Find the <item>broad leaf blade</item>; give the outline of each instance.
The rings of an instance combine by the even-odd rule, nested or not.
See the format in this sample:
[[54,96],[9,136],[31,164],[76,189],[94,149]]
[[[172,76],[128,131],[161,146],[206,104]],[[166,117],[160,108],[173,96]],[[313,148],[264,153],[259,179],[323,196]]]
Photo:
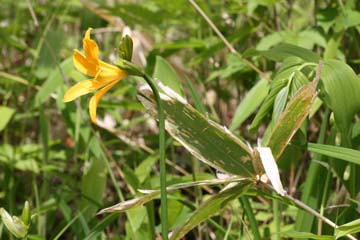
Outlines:
[[269,84],[267,80],[266,79],[262,79],[248,92],[243,100],[242,100],[237,108],[231,123],[230,126],[230,130],[233,130],[239,127],[256,109],[261,103],[267,95],[269,88]]
[[84,172],[81,182],[82,195],[84,196],[81,200],[80,204],[80,208],[84,209],[84,217],[89,220],[97,211],[101,205],[106,185],[107,170],[106,165],[104,158],[104,154],[96,138],[92,138],[89,144],[89,148],[91,152],[93,157],[89,158],[89,165]]
[[72,58],[67,58],[60,64],[59,68],[62,68],[60,69],[55,69],[49,76],[46,81],[42,84],[42,88],[36,93],[35,100],[35,106],[39,106],[40,105],[47,100],[56,89],[63,84],[64,80],[63,79],[62,73],[66,73],[67,75],[74,69],[73,65]]
[[350,125],[354,116],[354,114],[360,110],[360,80],[349,66],[343,62],[336,60],[328,60],[324,62],[323,71],[322,69],[321,78],[324,89],[324,94],[323,98],[325,102],[330,108],[334,112],[335,122],[342,134],[347,135],[350,129]]
[[[166,116],[166,129],[172,137],[178,141],[193,155],[200,160],[220,171],[221,171],[245,177],[252,177],[256,175],[252,162],[252,151],[247,145],[225,128],[205,117],[191,106],[184,100],[162,95],[163,105]],[[151,92],[146,89],[141,89],[141,94],[139,98],[146,108],[152,111],[153,114],[156,114],[156,108],[152,98]]]
[[316,89],[317,81],[314,81],[301,88],[294,98],[288,103],[288,105],[280,117],[278,122],[277,122],[269,139],[267,146],[271,148],[275,159],[278,159],[290,141],[293,136],[300,127],[303,122],[309,113],[311,108],[311,105],[316,96]]
[[183,90],[181,86],[181,82],[180,79],[175,71],[171,65],[163,58],[157,55],[156,59],[156,63],[154,71],[153,76],[155,79],[159,79],[163,84],[168,86],[169,87],[174,91],[181,96],[184,96]]
[[284,60],[285,58],[295,56],[301,58],[306,61],[308,62],[312,62],[316,63],[319,62],[320,58],[318,55],[313,52],[309,50],[295,45],[284,43],[280,43],[274,47],[269,50],[265,51],[262,52],[263,55],[268,58],[275,61],[280,62]]
[[175,230],[171,235],[170,239],[173,240],[180,239],[185,236],[188,232],[202,222],[221,211],[227,203],[242,194],[246,192],[253,183],[250,181],[244,181],[231,188],[226,189],[218,194],[214,195],[208,200],[200,205],[200,206],[185,223]]
[[260,108],[254,119],[251,124],[250,129],[249,127],[250,132],[254,132],[258,127],[261,123],[261,122],[265,117],[271,109],[274,103],[276,96],[279,92],[279,91],[285,87],[288,81],[287,79],[282,79],[278,81],[274,81],[271,86],[270,90],[268,94]]
[[15,113],[15,109],[4,106],[0,106],[0,114],[1,118],[0,119],[0,131],[2,131],[7,125],[11,119],[14,113]]

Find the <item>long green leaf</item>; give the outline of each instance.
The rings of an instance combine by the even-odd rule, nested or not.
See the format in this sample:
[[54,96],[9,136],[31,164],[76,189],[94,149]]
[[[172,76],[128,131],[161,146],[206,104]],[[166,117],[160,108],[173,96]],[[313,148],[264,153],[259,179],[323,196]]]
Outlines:
[[[172,137],[178,141],[192,154],[198,159],[215,168],[219,171],[221,171],[245,177],[252,177],[256,175],[252,162],[252,151],[247,145],[235,136],[227,129],[212,121],[201,114],[190,105],[186,103],[185,99],[179,99],[179,97],[172,95],[171,97],[162,95],[163,103],[166,116],[166,129]],[[147,89],[143,88],[139,97],[146,108],[151,110],[154,115],[156,110],[153,100],[151,92]]]
[[263,55],[272,60],[280,62],[284,60],[285,58],[293,56],[296,56],[303,59],[308,62],[312,62],[316,63],[319,62],[320,58],[318,55],[313,52],[309,50],[295,45],[284,43],[280,43],[274,47],[269,50],[265,51],[262,52]]
[[360,151],[347,148],[329,145],[310,143],[308,143],[308,150],[315,153],[321,154],[326,156],[343,160],[360,165],[360,161],[359,157],[360,155]]
[[337,60],[325,60],[324,63],[323,69],[321,73],[321,78],[324,88],[324,94],[323,98],[325,102],[330,108],[334,113],[335,120],[336,124],[341,132],[346,136],[349,134],[350,128],[354,114],[360,110],[360,79],[356,75],[352,69],[345,63],[341,61]]
[[267,80],[266,79],[262,79],[248,92],[243,100],[242,100],[237,108],[231,123],[230,126],[230,130],[233,130],[240,126],[256,109],[261,103],[267,95],[269,88],[269,84]]
[[84,212],[85,219],[90,219],[96,212],[101,204],[106,185],[107,170],[105,162],[103,159],[104,154],[103,153],[96,138],[92,138],[89,144],[89,147],[93,157],[89,159],[90,163],[83,175],[81,183],[82,183],[82,192],[83,198],[80,204],[82,210],[86,208]]
[[179,77],[175,71],[169,63],[163,58],[157,55],[156,59],[156,63],[153,76],[154,79],[159,79],[163,84],[168,86],[179,95],[184,96],[183,90],[181,86],[181,82]]
[[[323,192],[326,190],[319,191],[319,189],[323,189],[324,185],[322,179],[326,178],[326,170],[316,161],[311,161],[307,173],[301,197],[301,201],[302,201],[310,207],[316,210],[319,206],[320,201],[318,200],[320,196],[321,192]],[[315,217],[304,211],[301,210],[297,213],[295,225],[295,230],[303,232],[310,232],[314,221]],[[330,110],[326,109],[323,117],[319,134],[317,142],[322,144],[325,140],[326,133],[327,129]],[[322,161],[325,159],[317,154],[311,159],[317,159],[318,161]]]
[[335,235],[336,239],[340,238],[341,237],[346,236],[346,235],[355,233],[360,232],[360,219],[359,219],[352,221],[343,225],[339,226],[335,229]]
[[277,95],[282,88],[285,87],[288,81],[287,79],[282,79],[278,81],[273,81],[269,92],[255,117],[251,124],[250,129],[249,127],[250,132],[254,132],[258,127],[261,123],[261,122],[272,108],[274,102]]
[[111,223],[119,218],[119,213],[113,213],[105,217],[100,221],[93,227],[91,232],[83,239],[86,240],[91,240],[95,239],[100,235],[103,233],[104,229],[108,227]]
[[[98,214],[108,213],[115,212],[123,212],[145,204],[157,198],[160,194],[160,190],[138,190],[141,192],[147,194],[142,196],[125,201],[121,202],[117,204],[104,209],[100,210]],[[227,178],[223,179],[212,179],[199,181],[189,182],[185,182],[177,184],[172,185],[167,187],[168,192],[181,189],[192,187],[200,186],[215,185],[232,183],[237,182],[241,182],[247,179],[243,178]]]
[[334,239],[333,236],[327,235],[317,235],[312,233],[304,232],[290,231],[286,231],[288,232],[283,232],[282,231],[281,236],[287,238],[305,239],[325,240],[332,240]]
[[291,100],[277,122],[269,139],[267,146],[271,148],[274,158],[278,159],[290,141],[293,136],[300,127],[303,122],[309,113],[311,108],[311,105],[316,96],[316,89],[317,81],[313,81],[305,86],[299,90],[295,97]]
[[73,67],[72,58],[67,58],[61,63],[60,66],[62,73],[59,69],[55,69],[43,84],[40,90],[36,93],[35,100],[35,106],[38,106],[47,100],[50,96],[57,88],[63,84],[63,79],[62,72],[68,75],[74,68]]
[[290,87],[286,86],[280,90],[276,97],[274,102],[273,119],[274,122],[277,122],[286,105],[286,104],[288,97],[289,92],[289,88]]
[[281,90],[287,85],[289,80],[291,76],[294,72],[298,71],[299,66],[305,62],[297,57],[287,57],[283,62],[281,67],[274,77],[270,87],[270,90],[259,110],[254,119],[250,127],[250,132],[254,132],[258,127],[261,123],[264,118],[270,111],[273,106],[276,97]]
[[[186,78],[185,78],[187,86],[187,87],[189,90],[193,101],[196,109],[201,113],[205,115],[206,113],[206,108],[204,104],[202,102],[200,94],[199,94],[194,86],[191,82],[190,79]],[[200,81],[197,83],[202,84]]]
[[221,211],[227,203],[242,194],[246,192],[253,183],[250,181],[245,181],[240,183],[233,187],[227,189],[223,191],[218,194],[214,195],[208,200],[200,205],[200,206],[185,223],[172,232],[170,239],[173,240],[180,239],[186,235],[189,231],[202,222]]

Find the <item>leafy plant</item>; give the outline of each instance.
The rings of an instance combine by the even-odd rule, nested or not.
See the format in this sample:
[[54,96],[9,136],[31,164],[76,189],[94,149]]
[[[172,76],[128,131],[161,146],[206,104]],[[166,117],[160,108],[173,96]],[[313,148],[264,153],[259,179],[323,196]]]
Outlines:
[[[359,239],[359,210],[360,168],[359,164],[360,128],[358,113],[360,109],[359,48],[360,1],[281,1],[277,0],[225,1],[115,1],[28,1],[18,2],[4,0],[0,13],[0,229],[0,239],[167,239],[283,239]],[[62,100],[65,93],[71,86],[88,79],[73,67],[73,49],[81,49],[83,35],[89,27],[93,28],[91,38],[99,44],[99,58],[126,72],[127,79],[116,84],[97,106],[97,124],[92,124],[87,109],[90,98],[84,97],[66,105]],[[163,108],[167,140],[159,137],[159,106]],[[158,99],[151,89],[143,86],[143,80],[142,75],[160,94]],[[23,211],[22,217],[14,216]]]

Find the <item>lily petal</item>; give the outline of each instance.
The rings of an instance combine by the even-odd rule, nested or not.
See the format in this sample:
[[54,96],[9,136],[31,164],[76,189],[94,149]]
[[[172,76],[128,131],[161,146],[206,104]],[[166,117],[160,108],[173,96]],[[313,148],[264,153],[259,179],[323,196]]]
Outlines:
[[119,68],[113,65],[100,60],[99,59],[99,64],[101,68],[111,70],[119,70]]
[[103,95],[111,89],[119,80],[117,80],[101,89],[97,92],[94,95],[90,100],[89,105],[89,109],[90,115],[92,122],[96,124],[96,119],[97,107],[99,102]]
[[93,91],[94,90],[93,86],[93,82],[90,80],[84,80],[80,82],[79,82],[70,88],[65,94],[63,100],[64,102],[68,102],[72,101],[77,98],[81,96],[89,93]]
[[127,76],[126,72],[123,71],[119,69],[115,70],[117,71],[100,71],[98,75],[96,76],[94,80],[94,84],[100,84],[109,83],[115,81],[120,80],[126,77]]
[[92,29],[93,28],[89,28],[86,32],[85,36],[83,39],[83,46],[87,60],[95,64],[96,63],[98,63],[99,53],[99,51],[98,46],[96,42],[90,38],[90,33]]
[[73,61],[74,65],[78,71],[79,70],[82,73],[86,75],[94,77],[99,70],[99,67],[96,63],[88,61],[85,56],[75,49],[74,52],[73,57]]

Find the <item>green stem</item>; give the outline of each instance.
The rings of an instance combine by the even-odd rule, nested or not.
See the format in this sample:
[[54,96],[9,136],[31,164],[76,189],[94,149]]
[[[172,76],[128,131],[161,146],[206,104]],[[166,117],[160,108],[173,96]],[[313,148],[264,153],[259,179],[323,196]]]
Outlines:
[[[322,197],[320,208],[320,213],[323,217],[324,215],[325,207],[327,199],[328,190],[331,178],[331,172],[330,169],[327,173],[326,177],[325,184],[323,192]],[[323,223],[322,221],[318,221],[318,235],[321,235],[322,233],[322,229]]]
[[155,224],[154,207],[154,203],[150,201],[150,202],[146,204],[146,208],[148,216],[148,224],[149,236],[149,240],[154,240],[156,239],[155,228]]
[[239,198],[239,199],[244,209],[246,215],[250,223],[250,226],[252,230],[254,239],[259,240],[261,239],[261,236],[258,228],[258,224],[255,217],[253,213],[253,210],[251,206],[247,196],[243,196]]
[[275,238],[276,240],[280,240],[280,228],[281,222],[280,220],[281,216],[279,208],[279,201],[275,199],[273,199],[273,211],[275,227]]
[[161,218],[162,234],[163,240],[168,240],[168,226],[167,203],[166,179],[165,149],[165,117],[162,103],[160,97],[159,91],[150,78],[150,77],[145,74],[144,73],[143,77],[149,85],[153,92],[157,105],[158,110],[159,128],[159,144],[160,166],[160,181],[161,203]]

